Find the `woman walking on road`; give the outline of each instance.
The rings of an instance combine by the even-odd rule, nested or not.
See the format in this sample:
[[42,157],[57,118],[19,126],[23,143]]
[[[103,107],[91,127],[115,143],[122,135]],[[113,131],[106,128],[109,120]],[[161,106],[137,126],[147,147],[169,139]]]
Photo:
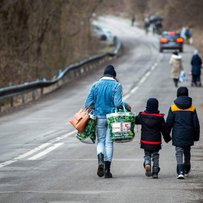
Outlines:
[[93,84],[86,99],[85,103],[85,107],[88,108],[93,105],[93,113],[97,118],[97,147],[98,167],[97,174],[99,177],[112,178],[112,173],[111,175],[110,169],[113,153],[113,144],[110,138],[110,131],[107,124],[107,120],[106,115],[114,112],[116,108],[122,108],[123,104],[128,109],[130,109],[130,106],[122,101],[122,87],[120,83],[116,79],[116,71],[112,65],[107,65],[104,70],[103,77],[98,81]]
[[170,59],[169,63],[171,67],[171,76],[174,82],[176,88],[177,86],[178,88],[179,76],[182,69],[183,71],[182,58],[178,53],[176,50],[175,53],[174,51]]
[[191,60],[192,70],[191,68],[192,78],[191,86],[201,86],[201,74],[202,62],[201,58],[198,53],[198,50],[195,50],[193,56]]

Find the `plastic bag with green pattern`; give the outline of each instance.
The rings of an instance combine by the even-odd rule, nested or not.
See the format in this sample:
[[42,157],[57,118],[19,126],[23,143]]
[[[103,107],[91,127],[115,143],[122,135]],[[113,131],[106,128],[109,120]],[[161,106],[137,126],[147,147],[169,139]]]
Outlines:
[[112,141],[116,142],[123,143],[127,142],[132,141],[135,135],[134,131],[135,121],[135,115],[131,112],[127,111],[123,106],[123,109],[116,110],[115,113],[107,114],[107,119],[108,125],[110,129],[110,136],[112,140]]
[[79,131],[76,136],[81,142],[88,144],[94,144],[96,139],[95,130],[96,132],[96,117],[92,115],[90,115],[90,119],[89,119],[84,131],[80,133]]

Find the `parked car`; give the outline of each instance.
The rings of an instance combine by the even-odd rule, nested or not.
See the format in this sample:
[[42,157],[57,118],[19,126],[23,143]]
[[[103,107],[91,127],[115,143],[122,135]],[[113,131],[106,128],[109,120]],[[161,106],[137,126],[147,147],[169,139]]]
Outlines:
[[98,23],[97,22],[93,22],[91,26],[91,28],[93,36],[97,37],[102,40],[105,41],[110,44],[113,44],[114,40],[114,36],[113,36],[112,32],[103,26],[102,26]]
[[180,50],[178,51],[183,52],[184,39],[180,36],[180,33],[174,32],[163,32],[161,37],[160,40],[160,46],[159,51],[162,52],[163,52],[163,50],[167,49]]

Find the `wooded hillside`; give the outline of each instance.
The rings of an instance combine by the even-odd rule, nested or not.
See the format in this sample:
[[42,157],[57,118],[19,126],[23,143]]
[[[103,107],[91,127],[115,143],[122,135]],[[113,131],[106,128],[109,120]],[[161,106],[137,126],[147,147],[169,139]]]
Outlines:
[[45,78],[49,79],[55,75],[59,69],[63,68],[69,64],[76,62],[80,59],[88,56],[98,50],[98,42],[90,37],[90,27],[89,25],[92,14],[100,3],[100,1],[92,1],[90,4],[88,0],[77,1],[79,0],[1,0],[0,3],[0,87],[6,86],[10,84],[17,84],[41,78]]
[[51,79],[58,71],[68,65],[99,51],[102,45],[96,39],[91,37],[90,32],[90,21],[93,13],[100,15],[110,14],[115,15],[121,15],[129,18],[134,15],[141,26],[146,15],[161,15],[164,19],[164,29],[169,30],[177,30],[184,26],[191,26],[193,33],[194,45],[198,47],[203,52],[203,11],[202,13],[203,4],[203,0],[196,0],[194,1],[188,0],[115,0],[39,0],[0,0],[0,87],[8,86],[10,84],[19,84],[41,78]]

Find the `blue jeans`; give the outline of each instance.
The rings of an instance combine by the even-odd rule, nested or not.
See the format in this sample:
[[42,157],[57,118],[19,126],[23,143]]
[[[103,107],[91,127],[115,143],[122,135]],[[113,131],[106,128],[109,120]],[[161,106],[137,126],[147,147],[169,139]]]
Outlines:
[[174,148],[176,149],[176,156],[177,164],[181,164],[190,165],[191,154],[190,150],[191,152],[191,147],[189,146],[185,147],[178,147]]
[[159,167],[159,151],[152,151],[144,150],[144,155],[145,153],[144,158],[144,166],[148,164],[151,165],[151,159],[153,162],[153,167]]
[[97,155],[101,153],[104,154],[104,161],[109,161],[111,162],[113,154],[113,143],[110,137],[110,131],[107,124],[107,119],[103,118],[97,118]]

